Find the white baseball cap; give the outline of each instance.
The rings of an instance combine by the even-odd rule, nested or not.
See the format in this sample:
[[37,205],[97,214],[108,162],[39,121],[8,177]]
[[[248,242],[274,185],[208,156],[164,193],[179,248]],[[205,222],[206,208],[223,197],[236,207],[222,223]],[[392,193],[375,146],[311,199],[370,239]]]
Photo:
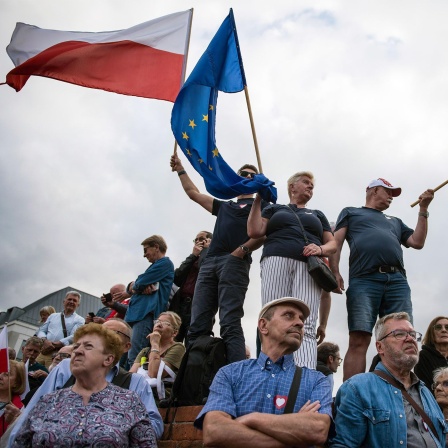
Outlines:
[[392,196],[395,197],[399,196],[401,193],[401,188],[399,187],[394,187],[391,183],[386,180],[382,178],[377,178],[379,179],[372,180],[369,184],[366,189],[366,191],[371,188],[373,188],[379,186],[392,190]]
[[300,299],[293,297],[284,297],[272,301],[263,306],[259,314],[259,319],[263,317],[270,308],[277,305],[285,303],[290,303],[294,305],[302,311],[305,321],[310,315],[310,310],[308,306],[305,302]]

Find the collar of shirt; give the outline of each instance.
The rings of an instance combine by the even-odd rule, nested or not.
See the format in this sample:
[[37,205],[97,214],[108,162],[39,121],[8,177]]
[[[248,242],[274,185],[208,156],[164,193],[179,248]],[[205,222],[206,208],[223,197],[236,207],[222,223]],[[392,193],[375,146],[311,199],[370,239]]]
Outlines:
[[281,369],[286,371],[290,366],[294,365],[293,354],[285,355],[280,358],[274,363],[267,355],[261,352],[257,360],[258,365],[260,366],[261,370],[270,370],[277,365],[277,368]]

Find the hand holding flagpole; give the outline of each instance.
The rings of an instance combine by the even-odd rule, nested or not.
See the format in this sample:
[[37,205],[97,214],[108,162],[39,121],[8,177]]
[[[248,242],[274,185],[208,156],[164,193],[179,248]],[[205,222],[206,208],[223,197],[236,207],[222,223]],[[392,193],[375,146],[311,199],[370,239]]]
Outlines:
[[[434,188],[433,191],[435,192],[440,189],[447,184],[448,184],[448,180],[446,180],[446,181]],[[418,199],[409,206],[413,207],[416,206],[420,201],[420,199]]]

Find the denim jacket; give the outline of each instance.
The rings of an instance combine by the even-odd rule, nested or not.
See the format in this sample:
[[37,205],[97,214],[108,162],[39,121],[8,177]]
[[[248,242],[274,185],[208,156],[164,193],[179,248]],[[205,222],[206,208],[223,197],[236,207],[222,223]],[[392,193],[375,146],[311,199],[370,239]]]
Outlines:
[[[406,416],[401,391],[373,373],[366,373],[354,376],[345,382],[338,391],[335,404],[335,418],[336,434],[331,443],[331,447],[343,447],[394,448],[407,446],[407,429]],[[421,380],[419,384],[420,395],[424,409],[436,428],[437,434],[437,440],[433,437],[438,448],[445,447],[445,434],[447,430],[444,417],[439,406],[428,388],[427,389]],[[376,368],[388,373],[383,364],[379,363]]]

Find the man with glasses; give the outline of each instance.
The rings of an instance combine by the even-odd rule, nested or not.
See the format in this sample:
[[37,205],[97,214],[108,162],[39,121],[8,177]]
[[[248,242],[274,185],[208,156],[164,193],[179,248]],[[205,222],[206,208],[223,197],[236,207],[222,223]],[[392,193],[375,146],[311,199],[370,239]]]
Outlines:
[[208,251],[213,235],[210,231],[202,231],[197,234],[193,241],[194,245],[191,253],[174,272],[174,284],[179,287],[171,300],[169,310],[178,314],[182,318],[182,323],[175,338],[176,342],[183,342],[190,326],[192,301],[194,295],[194,291],[200,267]]
[[[264,239],[250,239],[247,234],[247,220],[254,200],[252,194],[238,196],[236,201],[222,201],[200,192],[186,172],[178,156],[174,154],[171,158],[170,166],[178,175],[183,188],[189,198],[217,217],[213,233],[213,238],[206,257],[200,269],[196,284],[192,306],[190,327],[187,338],[187,346],[191,346],[199,336],[212,334],[214,318],[219,309],[220,332],[226,346],[227,359],[229,363],[245,359],[245,341],[241,323],[244,312],[243,308],[245,297],[249,282],[249,273],[251,261],[251,252],[259,248],[262,244]],[[245,163],[237,172],[242,177],[251,177],[258,173],[257,167]]]
[[336,436],[332,442],[332,447],[364,447],[375,448],[408,446],[408,448],[433,447],[445,447],[445,433],[447,429],[442,413],[431,392],[412,371],[418,359],[418,344],[422,335],[414,330],[407,313],[400,312],[387,315],[379,319],[375,326],[376,349],[381,359],[375,371],[357,375],[344,382],[338,391],[335,404],[335,414]]
[[71,357],[71,354],[73,350],[73,346],[72,345],[68,345],[61,348],[57,353],[52,355],[53,360],[48,370],[50,372],[62,361]]
[[337,372],[337,370],[343,360],[340,356],[340,350],[338,345],[330,342],[324,342],[317,346],[317,361],[316,370],[321,372],[326,375],[330,382],[332,392],[334,385],[334,381],[333,374]]
[[[114,382],[117,378],[123,378],[123,375],[131,375],[130,381],[127,387],[121,386],[137,393],[145,406],[155,433],[157,438],[161,438],[163,431],[163,422],[154,400],[153,391],[142,375],[136,374],[131,374],[125,371],[117,363],[109,372],[106,377],[107,381],[119,385]],[[17,422],[8,443],[8,447],[13,447],[15,438],[30,411],[33,408],[43,395],[50,393],[67,386],[67,384],[71,377],[70,364],[70,359],[63,359],[50,373],[42,385],[36,392],[31,400],[22,413],[21,417]],[[104,323],[103,326],[117,333],[123,344],[124,353],[130,350],[131,342],[132,329],[123,319],[113,318]]]

